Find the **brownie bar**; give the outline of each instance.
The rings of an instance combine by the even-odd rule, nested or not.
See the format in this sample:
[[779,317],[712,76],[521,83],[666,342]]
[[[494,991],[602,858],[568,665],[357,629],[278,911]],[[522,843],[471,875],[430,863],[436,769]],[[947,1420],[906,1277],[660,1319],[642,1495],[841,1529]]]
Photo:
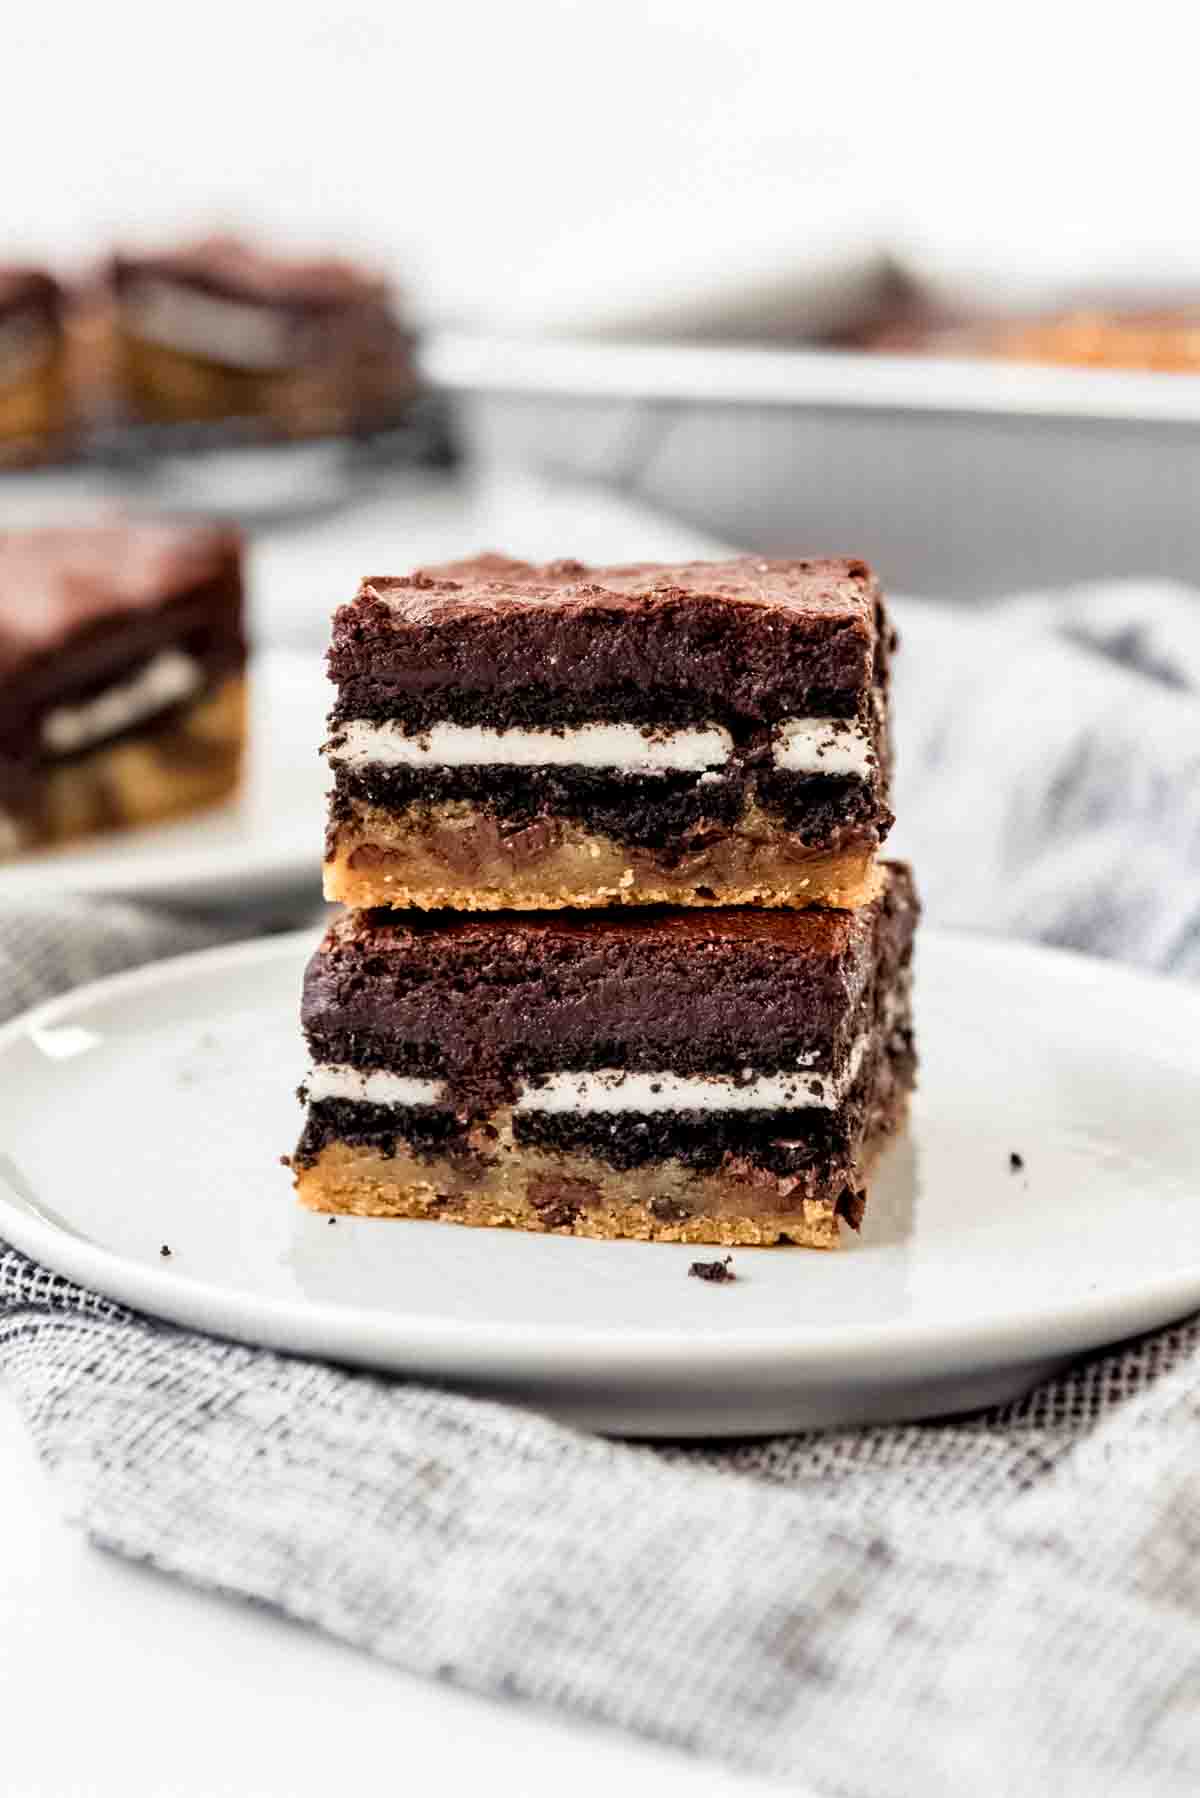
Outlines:
[[836,1244],[840,1219],[858,1225],[871,1161],[904,1114],[914,1071],[909,985],[917,902],[907,868],[884,863],[879,897],[855,912],[726,910],[483,916],[351,912],[332,925],[305,974],[302,1020],[313,1066],[303,1090],[307,1120],[293,1162],[300,1201],[315,1210],[694,1242]]
[[1200,371],[1200,302],[1195,297],[1151,306],[1093,299],[1073,306],[1040,313],[986,315],[945,311],[917,294],[894,317],[854,336],[852,346],[880,352],[1130,370],[1194,373]]
[[118,523],[83,529],[0,532],[0,856],[103,829],[173,815],[226,796],[236,784],[243,741],[245,704],[240,539],[234,531],[208,526]]
[[546,909],[624,904],[856,906],[876,891],[875,855],[890,826],[887,682],[892,639],[877,581],[861,561],[740,561],[596,568],[565,560],[542,567],[487,555],[399,578],[369,579],[335,617],[328,669],[338,689],[326,749],[335,777],[326,855],[326,896],[357,906]]
[[0,266],[0,467],[35,462],[52,451],[67,425],[63,304],[62,290],[52,276],[29,267]]
[[386,284],[343,260],[285,258],[230,238],[212,238],[159,253],[116,256],[111,267],[118,373],[126,415],[143,422],[171,424],[253,419],[267,421],[287,435],[353,430],[396,415],[415,390],[410,341],[397,324]]
[[935,354],[972,355],[1022,362],[1116,369],[1190,373],[1200,372],[1200,303],[1185,306],[1141,309],[1087,306],[1047,316],[988,322],[945,334],[927,347]]

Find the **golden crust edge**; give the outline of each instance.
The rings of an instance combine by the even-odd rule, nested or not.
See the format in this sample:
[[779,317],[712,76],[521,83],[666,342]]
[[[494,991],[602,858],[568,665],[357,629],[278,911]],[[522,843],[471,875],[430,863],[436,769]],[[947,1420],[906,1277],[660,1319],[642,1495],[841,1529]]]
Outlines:
[[[884,888],[882,865],[873,857],[852,857],[838,863],[831,880],[815,874],[806,877],[804,886],[755,884],[734,886],[635,883],[626,887],[520,889],[514,886],[478,887],[465,886],[414,887],[363,873],[348,866],[355,844],[324,864],[324,895],[327,900],[357,909],[371,908],[468,911],[541,911],[659,905],[709,909],[751,905],[771,909],[810,909],[818,906],[853,911],[873,902]],[[863,871],[836,878],[846,868]]]

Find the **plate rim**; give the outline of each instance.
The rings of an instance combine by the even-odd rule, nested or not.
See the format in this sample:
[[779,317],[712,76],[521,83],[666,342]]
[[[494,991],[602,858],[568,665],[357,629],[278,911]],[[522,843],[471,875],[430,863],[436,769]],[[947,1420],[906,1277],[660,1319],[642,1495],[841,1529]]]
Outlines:
[[[1136,1284],[1119,1295],[1082,1296],[1060,1304],[947,1326],[944,1320],[894,1320],[845,1332],[793,1324],[697,1331],[626,1329],[615,1335],[558,1325],[465,1322],[452,1316],[413,1317],[326,1301],[285,1299],[204,1280],[120,1254],[79,1234],[8,1194],[0,1180],[0,1238],[59,1274],[147,1315],[260,1346],[460,1378],[563,1379],[574,1382],[618,1378],[626,1385],[649,1387],[670,1376],[741,1378],[784,1372],[793,1380],[855,1379],[869,1370],[877,1384],[945,1372],[947,1349],[958,1366],[1008,1367],[1051,1356],[1076,1354],[1168,1325],[1200,1308],[1200,1260]],[[322,931],[309,928],[221,945],[151,962],[87,983],[38,1004],[0,1026],[0,1060],[35,1031],[72,1021],[82,1008],[136,997],[147,988],[202,982],[209,973],[246,965],[297,962],[317,945]],[[1076,981],[1104,979],[1138,994],[1164,994],[1200,1022],[1200,990],[1155,971],[995,934],[925,925],[920,946],[938,942],[998,961],[1038,961]],[[548,1370],[547,1349],[553,1344],[556,1365]]]

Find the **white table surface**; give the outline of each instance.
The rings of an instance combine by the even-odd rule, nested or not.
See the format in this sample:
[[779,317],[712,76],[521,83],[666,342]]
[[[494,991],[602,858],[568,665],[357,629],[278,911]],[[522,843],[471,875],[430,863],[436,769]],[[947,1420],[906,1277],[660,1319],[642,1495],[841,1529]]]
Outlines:
[[772,1786],[612,1732],[574,1724],[522,1705],[503,1705],[411,1677],[267,1612],[207,1594],[94,1549],[61,1518],[59,1495],[39,1464],[10,1395],[0,1386],[0,1715],[5,1719],[2,1786],[6,1798],[331,1798],[335,1794],[437,1791],[519,1793],[522,1798],[583,1798],[618,1788],[624,1798],[722,1798],[768,1791]]

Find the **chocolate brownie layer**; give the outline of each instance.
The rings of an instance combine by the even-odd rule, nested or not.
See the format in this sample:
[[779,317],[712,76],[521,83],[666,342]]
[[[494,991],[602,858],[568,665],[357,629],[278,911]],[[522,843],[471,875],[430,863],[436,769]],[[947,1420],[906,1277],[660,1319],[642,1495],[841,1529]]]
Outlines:
[[168,815],[221,796],[235,783],[244,729],[242,593],[238,534],[207,526],[116,524],[85,529],[0,533],[0,799],[6,849],[28,846],[115,824]]
[[736,904],[860,904],[870,896],[869,865],[890,826],[887,685],[891,639],[876,581],[861,562],[760,562],[593,569],[565,561],[539,568],[493,556],[363,585],[356,600],[336,614],[329,666],[339,688],[326,749],[335,777],[327,846],[327,895],[353,905],[540,909],[613,903]]
[[698,714],[737,733],[793,717],[856,717],[872,685],[885,686],[890,639],[878,584],[865,564],[857,561],[768,561],[748,557],[726,563],[597,567],[566,560],[539,567],[492,554],[392,578],[365,579],[355,600],[336,612],[328,667],[339,692],[332,719],[397,720],[415,732],[440,722],[552,728],[600,720],[652,725],[690,723]]
[[914,902],[908,870],[890,866],[883,896],[856,912],[713,911],[556,914],[549,917],[352,913],[335,920],[305,974],[301,1021],[315,1061],[446,1077],[455,1089],[487,1088],[487,1108],[515,1097],[519,1077],[564,1068],[669,1069],[681,1075],[736,1075],[748,1065],[762,1073],[794,1068],[837,1073],[885,947],[910,939]]
[[586,1234],[673,1235],[685,1240],[813,1240],[859,1212],[865,1156],[901,1115],[913,1068],[908,989],[916,901],[906,869],[892,867],[879,900],[855,913],[718,912],[471,918],[350,915],[334,924],[306,973],[302,1017],[312,1059],[306,1126],[293,1161],[303,1202],[325,1208],[577,1230]]

